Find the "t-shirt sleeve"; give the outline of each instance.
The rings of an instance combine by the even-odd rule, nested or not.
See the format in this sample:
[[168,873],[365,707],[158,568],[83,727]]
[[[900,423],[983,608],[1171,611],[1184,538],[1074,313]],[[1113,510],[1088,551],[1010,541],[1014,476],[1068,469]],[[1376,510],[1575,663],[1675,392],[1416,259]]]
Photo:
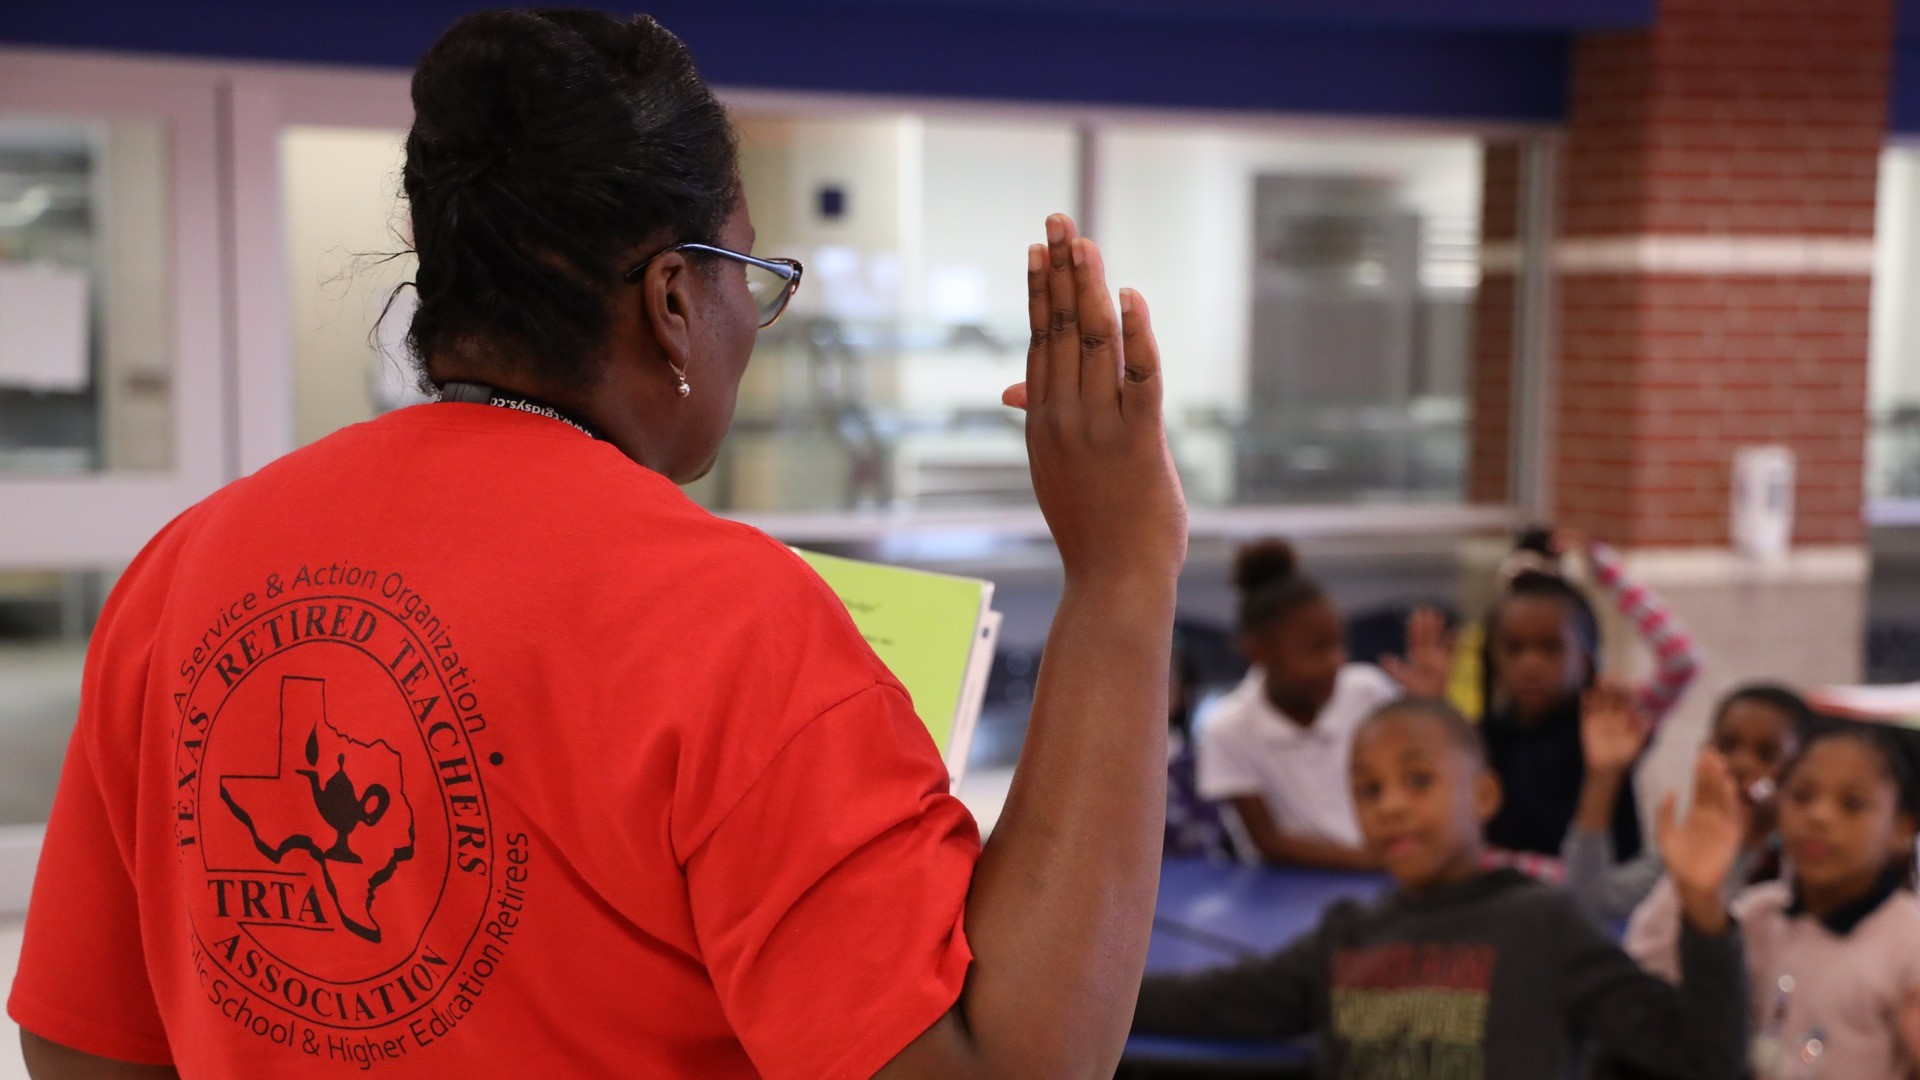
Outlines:
[[685,863],[691,909],[703,959],[727,1017],[757,1069],[770,1080],[869,1077],[949,1010],[960,994],[971,957],[963,926],[966,897],[981,844],[971,815],[949,792],[945,767],[903,692],[882,682],[848,697],[800,728]]
[[145,965],[134,885],[112,829],[111,819],[83,724],[70,742],[34,882],[19,966],[8,1005],[9,1014],[22,1028],[51,1041],[96,1056],[151,1065],[172,1064],[172,1056]]
[[1216,722],[1201,728],[1196,743],[1196,785],[1200,796],[1208,800],[1219,801],[1247,795],[1263,795],[1264,786],[1242,743],[1238,727],[1227,716],[1221,716]]
[[1611,832],[1597,832],[1571,826],[1561,846],[1561,858],[1565,871],[1564,885],[1584,910],[1604,924],[1628,919],[1662,877],[1664,868],[1656,853],[1647,849],[1634,858],[1623,862],[1615,861]]

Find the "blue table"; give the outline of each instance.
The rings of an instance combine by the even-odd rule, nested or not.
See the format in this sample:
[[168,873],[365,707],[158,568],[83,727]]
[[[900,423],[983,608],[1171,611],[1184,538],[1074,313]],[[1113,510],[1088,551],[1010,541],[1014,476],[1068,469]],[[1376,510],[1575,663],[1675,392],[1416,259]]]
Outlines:
[[[1250,866],[1179,857],[1163,863],[1154,925],[1146,965],[1149,974],[1194,972],[1235,963],[1247,956],[1269,953],[1315,927],[1325,906],[1344,898],[1368,899],[1381,893],[1390,882],[1382,875]],[[1190,1039],[1137,1035],[1129,1038],[1123,1061],[1132,1066],[1173,1065],[1227,1072],[1244,1069],[1303,1068],[1311,1064],[1311,1041],[1300,1039],[1274,1043]]]
[[1258,953],[1268,953],[1315,928],[1324,909],[1340,899],[1373,899],[1390,887],[1390,879],[1380,874],[1243,865],[1195,858],[1168,858],[1162,866],[1155,922],[1218,939],[1223,946]]

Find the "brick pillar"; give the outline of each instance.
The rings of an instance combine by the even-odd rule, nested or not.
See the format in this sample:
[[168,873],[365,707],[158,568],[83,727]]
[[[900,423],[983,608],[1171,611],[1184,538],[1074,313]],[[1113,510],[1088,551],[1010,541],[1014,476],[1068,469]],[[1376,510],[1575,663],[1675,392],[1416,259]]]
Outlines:
[[[1591,36],[1576,45],[1563,174],[1564,209],[1553,255],[1559,299],[1553,483],[1557,517],[1625,548],[1629,567],[1670,598],[1707,652],[1707,671],[1655,757],[1656,780],[1681,775],[1714,698],[1731,683],[1758,676],[1811,684],[1857,680],[1861,665],[1866,560],[1862,516],[1867,407],[1869,300],[1876,176],[1885,125],[1894,25],[1892,0],[1663,0],[1651,31]],[[1751,443],[1785,443],[1798,457],[1794,556],[1782,567],[1757,567],[1730,553],[1727,512],[1734,449]]]
[[1484,251],[1501,256],[1483,259],[1481,280],[1476,295],[1470,370],[1469,457],[1467,468],[1468,501],[1478,504],[1501,504],[1509,501],[1511,482],[1511,398],[1517,291],[1516,260],[1506,256],[1517,248],[1520,221],[1521,149],[1514,143],[1489,143],[1484,152],[1481,239]]
[[1731,453],[1755,441],[1786,443],[1799,455],[1796,542],[1853,545],[1861,542],[1870,274],[1876,176],[1885,123],[1894,20],[1890,0],[1663,0],[1651,32],[1594,36],[1577,45],[1566,143],[1565,208],[1557,254],[1561,308],[1556,494],[1561,518],[1631,546],[1724,546]]

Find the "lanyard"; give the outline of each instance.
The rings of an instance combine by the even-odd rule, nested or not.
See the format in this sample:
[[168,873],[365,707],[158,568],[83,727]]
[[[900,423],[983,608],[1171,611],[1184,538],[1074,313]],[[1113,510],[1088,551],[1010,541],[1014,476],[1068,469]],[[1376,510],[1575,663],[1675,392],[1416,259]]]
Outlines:
[[441,401],[483,404],[539,415],[564,423],[597,441],[603,437],[593,426],[543,402],[522,396],[511,394],[483,384],[456,381],[447,383],[442,389]]

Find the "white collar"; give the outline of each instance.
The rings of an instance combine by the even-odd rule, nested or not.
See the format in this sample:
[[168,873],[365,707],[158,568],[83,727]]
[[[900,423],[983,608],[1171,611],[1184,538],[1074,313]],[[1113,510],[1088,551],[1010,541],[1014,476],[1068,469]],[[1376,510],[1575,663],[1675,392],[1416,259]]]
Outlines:
[[1236,693],[1244,695],[1243,702],[1251,715],[1257,722],[1255,726],[1270,736],[1277,736],[1290,740],[1335,741],[1339,736],[1328,728],[1325,709],[1313,725],[1305,725],[1273,704],[1265,692],[1265,673],[1263,667],[1253,666]]

